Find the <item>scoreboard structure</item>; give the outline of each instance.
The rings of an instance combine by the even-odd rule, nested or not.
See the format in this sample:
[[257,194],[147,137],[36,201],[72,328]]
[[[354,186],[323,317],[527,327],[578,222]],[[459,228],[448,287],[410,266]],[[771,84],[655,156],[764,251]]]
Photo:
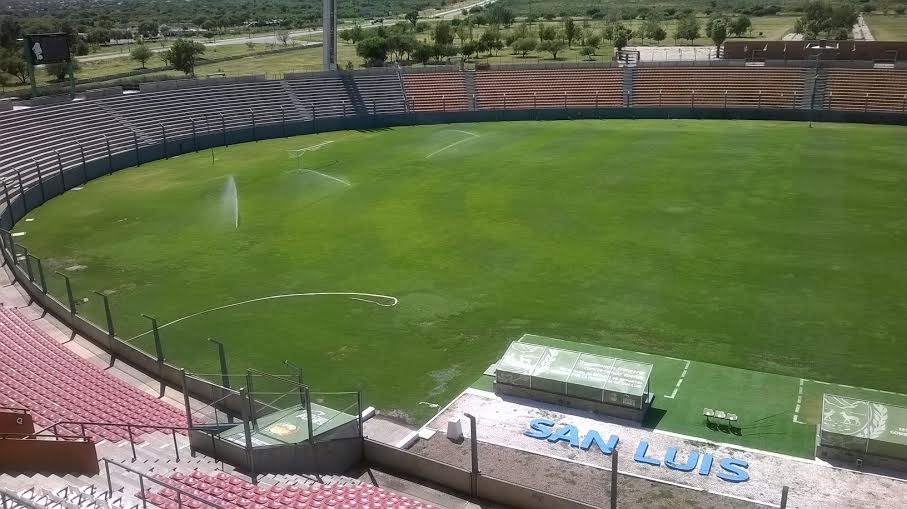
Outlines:
[[40,65],[57,64],[68,64],[68,70],[70,85],[70,95],[73,96],[75,91],[75,82],[68,33],[42,33],[40,34],[26,34],[23,39],[24,45],[24,55],[29,67],[29,72],[33,97],[37,96],[37,90],[35,74],[35,67]]

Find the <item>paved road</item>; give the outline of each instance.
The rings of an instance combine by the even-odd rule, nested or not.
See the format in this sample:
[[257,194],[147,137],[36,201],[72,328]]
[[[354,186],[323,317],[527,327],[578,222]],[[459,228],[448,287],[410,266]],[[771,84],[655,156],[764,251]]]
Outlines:
[[461,6],[457,8],[442,12],[433,14],[429,17],[433,18],[446,19],[451,19],[461,15],[463,9],[468,9],[475,6],[486,6],[492,4],[497,0],[482,0],[477,2],[466,5]]
[[[250,41],[259,44],[280,44],[273,32],[265,34],[261,33],[255,34],[251,37],[246,36],[232,37],[227,38],[210,42],[203,39],[195,39],[207,47],[233,45],[244,44]],[[79,62],[88,62],[104,60],[128,56],[127,52],[116,53],[88,56],[78,57]],[[308,35],[316,35],[322,33],[322,29],[311,29],[290,31],[290,37],[293,38]],[[297,46],[307,46],[320,45],[321,42],[295,41]],[[153,52],[158,53],[163,51],[168,48],[158,48],[152,48]],[[149,47],[153,44],[149,42]],[[339,26],[338,30],[343,29]]]

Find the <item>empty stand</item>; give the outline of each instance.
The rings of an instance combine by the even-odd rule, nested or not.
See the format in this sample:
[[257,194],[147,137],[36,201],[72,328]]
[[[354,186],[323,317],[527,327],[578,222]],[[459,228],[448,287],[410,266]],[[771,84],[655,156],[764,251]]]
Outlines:
[[[43,427],[62,421],[107,423],[182,427],[186,426],[185,414],[95,367],[58,343],[18,311],[0,306],[0,370],[0,406],[29,407],[37,425]],[[86,425],[86,434],[114,442],[128,438],[129,433],[123,428]],[[79,434],[81,430],[79,426],[61,426],[61,433]],[[143,430],[135,430],[133,436],[142,434]]]
[[466,89],[463,72],[440,72],[438,73],[403,73],[403,81],[406,91],[406,97],[412,111],[460,111],[469,109],[469,100]]
[[165,132],[169,140],[193,135],[193,121],[197,134],[251,126],[253,122],[257,125],[297,120],[311,118],[299,109],[279,81],[256,82],[200,87],[127,95],[95,101],[110,112],[110,117],[138,133],[145,141],[161,142]]
[[[212,475],[196,470],[189,473],[175,472],[165,475],[156,476],[157,480],[227,509],[252,508],[268,509],[347,508],[392,508],[431,509],[433,506],[386,489],[367,484],[325,485],[318,484],[300,485],[275,484],[270,486],[262,484],[254,485],[235,476],[222,472]],[[144,497],[150,504],[165,509],[178,509],[178,491],[165,488],[158,490],[146,490]],[[185,504],[191,507],[204,507],[200,502],[193,500]]]
[[303,111],[303,118],[307,120],[311,119],[313,115],[317,118],[328,117],[334,117],[354,114],[352,107],[352,101],[345,89],[341,78],[337,75],[321,75],[319,76],[287,78],[286,82]]
[[879,111],[902,112],[907,111],[907,71],[888,69],[832,69],[827,69],[825,107],[829,109],[838,110]]
[[395,74],[355,74],[353,78],[366,110],[371,114],[385,114],[402,113],[406,112],[403,90],[399,75]]
[[639,67],[634,70],[632,100],[633,106],[673,106],[794,108],[799,106],[803,93],[803,81],[800,69],[756,67],[682,68],[651,68]]
[[477,109],[548,108],[591,107],[619,106],[621,102],[621,86],[623,75],[619,69],[553,69],[531,70],[476,71]]

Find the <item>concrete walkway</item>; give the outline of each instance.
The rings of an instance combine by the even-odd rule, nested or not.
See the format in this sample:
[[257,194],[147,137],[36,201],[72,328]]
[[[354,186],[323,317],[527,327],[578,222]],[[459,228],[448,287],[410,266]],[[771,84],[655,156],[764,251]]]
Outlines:
[[[619,436],[619,467],[622,472],[750,501],[761,504],[780,504],[782,486],[790,486],[789,508],[811,508],[820,507],[851,508],[889,508],[892,501],[907,500],[907,481],[831,467],[815,461],[729,445],[647,429],[626,421],[610,420],[605,417],[515,398],[502,399],[490,392],[468,389],[426,426],[441,431],[433,439],[447,440],[444,436],[448,420],[469,413],[477,417],[480,442],[554,458],[599,469],[609,468],[611,459],[593,446],[587,451],[571,447],[564,441],[555,443],[526,436],[530,421],[541,418],[553,420],[559,426],[567,423],[577,426],[583,436],[588,430],[597,430],[606,441],[611,434]],[[715,461],[710,475],[668,469],[663,464],[668,448],[677,448],[677,462],[685,462],[692,452],[711,454]],[[719,460],[726,458],[742,459],[748,463],[749,481],[736,483],[717,478]],[[641,440],[649,444],[645,457],[659,459],[660,465],[653,465],[635,461],[634,455]]]

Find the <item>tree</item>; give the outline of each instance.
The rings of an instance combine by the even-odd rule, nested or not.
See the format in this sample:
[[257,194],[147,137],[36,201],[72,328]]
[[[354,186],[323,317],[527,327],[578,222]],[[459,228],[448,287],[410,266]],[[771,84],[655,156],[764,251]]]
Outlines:
[[857,14],[851,4],[841,4],[834,7],[824,2],[814,1],[807,4],[804,9],[803,14],[795,23],[795,32],[803,34],[809,39],[815,39],[823,35],[828,36],[838,33],[843,30],[849,31],[857,20]]
[[567,17],[564,21],[564,35],[566,39],[568,47],[572,47],[573,40],[577,37],[578,33],[578,28],[574,21],[571,17]]
[[350,30],[350,38],[351,42],[355,44],[362,40],[365,36],[364,29],[358,24],[353,26]]
[[206,47],[201,44],[187,39],[179,38],[173,44],[170,49],[163,52],[162,57],[163,60],[177,70],[184,72],[187,76],[194,75],[194,70],[199,56],[205,53]]
[[643,40],[643,45],[646,37],[654,40],[655,39],[654,35],[661,29],[661,25],[655,13],[648,18],[643,25],[640,30],[640,36]]
[[591,48],[595,50],[599,49],[602,41],[601,36],[593,34],[585,38],[585,47]]
[[140,62],[141,68],[144,69],[146,68],[146,63],[153,55],[153,51],[142,42],[135,45],[130,53],[130,57],[134,60]]
[[515,21],[515,16],[512,10],[499,4],[495,4],[486,12],[486,18],[489,23],[509,27]]
[[749,30],[751,26],[751,22],[750,18],[744,15],[741,15],[734,19],[731,23],[728,29],[731,34],[736,37],[741,37],[746,34]]
[[340,30],[339,37],[343,42],[350,43],[352,38],[352,33],[350,29],[346,29],[341,31]]
[[485,51],[490,51],[494,50],[496,52],[504,47],[503,43],[501,39],[500,32],[497,26],[491,25],[480,37],[479,42]]
[[146,38],[155,37],[158,35],[158,31],[159,29],[157,24],[149,21],[145,21],[138,25],[138,31],[141,36]]
[[412,24],[413,28],[415,28],[418,22],[419,14],[418,10],[414,9],[406,13],[405,18],[408,21]]
[[20,84],[25,84],[28,80],[29,76],[28,71],[28,67],[22,55],[21,51],[14,49],[4,49],[0,48],[0,72],[5,73],[19,80]]
[[528,53],[535,50],[537,46],[537,43],[535,39],[530,37],[525,37],[515,41],[512,45],[513,50],[521,55],[524,59]]
[[552,26],[546,26],[540,23],[538,30],[538,37],[540,41],[552,40],[555,39],[558,34],[557,30]]
[[580,54],[587,57],[587,60],[594,60],[595,53],[595,49],[589,46],[585,46],[580,49]]
[[699,22],[693,13],[690,13],[685,15],[678,20],[677,27],[675,33],[675,38],[689,40],[691,45],[700,34],[700,27]]
[[289,31],[282,30],[284,31],[279,31],[276,35],[277,40],[281,45],[285,47],[289,45],[290,39],[290,35]]
[[81,68],[79,61],[73,57],[70,64],[65,63],[49,64],[45,65],[45,71],[47,75],[53,77],[58,81],[62,81],[66,80],[69,74],[70,65],[72,66],[73,73]]
[[424,43],[418,43],[415,47],[412,52],[412,57],[414,61],[424,64],[427,64],[434,54],[434,51],[432,45]]
[[707,27],[707,35],[715,45],[716,49],[716,54],[720,54],[720,47],[727,38],[727,20],[723,18],[715,18],[710,20]]
[[662,27],[658,27],[658,29],[653,33],[649,36],[658,44],[659,44],[666,39],[667,35],[666,31]]
[[13,18],[4,16],[0,21],[0,48],[17,48],[18,44],[17,40],[20,36],[21,28],[20,23]]
[[445,21],[441,21],[436,24],[432,34],[432,38],[435,44],[446,45],[450,45],[453,43],[454,35],[449,22]]
[[460,45],[460,52],[464,59],[464,61],[468,61],[471,56],[478,53],[479,49],[479,44],[475,41],[467,41]]
[[633,31],[620,23],[614,26],[612,45],[619,51],[626,47],[633,35]]
[[566,41],[563,35],[559,33],[552,39],[548,39],[541,41],[538,45],[539,50],[547,52],[551,54],[553,59],[557,60],[557,54],[566,47]]
[[377,66],[383,64],[387,58],[388,49],[387,40],[377,35],[373,35],[358,42],[356,50],[357,55],[363,58],[367,66]]

